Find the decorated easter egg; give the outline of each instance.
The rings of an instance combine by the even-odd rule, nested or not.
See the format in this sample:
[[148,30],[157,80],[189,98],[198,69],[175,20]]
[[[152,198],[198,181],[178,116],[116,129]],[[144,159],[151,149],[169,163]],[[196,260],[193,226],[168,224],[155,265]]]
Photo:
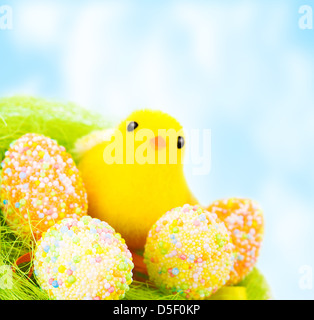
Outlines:
[[85,299],[102,300],[116,299],[123,298],[132,281],[132,269],[134,266],[132,260],[132,256],[120,234],[115,232],[115,230],[105,222],[99,220],[88,216],[84,216],[79,219],[73,218],[67,218],[56,224],[47,231],[37,243],[34,259],[34,272],[42,289],[46,290],[52,299],[73,300],[81,300]]
[[59,145],[56,141],[42,135],[34,134],[27,134],[12,143],[2,162],[1,183],[1,204],[4,215],[8,223],[17,227],[24,234],[28,234],[32,233],[36,239],[40,238],[41,234],[60,219],[73,217],[77,217],[85,215],[87,211],[87,196],[80,173],[77,168],[70,154],[66,152],[65,148]]
[[264,233],[264,226],[263,213],[260,207],[256,202],[249,199],[230,198],[216,201],[211,204],[207,210],[213,213],[217,214],[218,218],[225,223],[235,248],[234,249],[234,265],[230,275],[229,284],[236,284],[244,278],[253,268],[257,261]]
[[224,224],[218,220],[216,214],[210,213],[198,206],[191,206],[186,204],[182,207],[177,207],[166,213],[156,222],[150,230],[148,235],[144,253],[144,261],[147,266],[149,278],[164,292],[175,294],[179,294],[188,299],[205,299],[215,292],[229,280],[229,276],[233,263],[232,244],[230,240],[228,232]]

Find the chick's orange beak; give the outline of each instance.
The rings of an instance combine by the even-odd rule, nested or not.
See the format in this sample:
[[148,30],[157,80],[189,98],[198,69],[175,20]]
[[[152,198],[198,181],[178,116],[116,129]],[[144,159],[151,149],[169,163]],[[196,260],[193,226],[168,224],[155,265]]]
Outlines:
[[165,139],[160,136],[158,136],[156,137],[151,139],[150,142],[150,143],[155,150],[160,149],[162,149],[166,147],[166,143]]

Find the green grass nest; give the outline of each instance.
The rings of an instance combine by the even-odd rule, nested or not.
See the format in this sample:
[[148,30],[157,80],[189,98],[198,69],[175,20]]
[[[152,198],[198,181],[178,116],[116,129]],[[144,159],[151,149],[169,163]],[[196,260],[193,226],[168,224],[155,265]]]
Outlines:
[[[71,103],[65,104],[32,97],[20,96],[0,99],[0,163],[3,159],[5,152],[9,147],[11,142],[28,133],[36,133],[48,136],[56,140],[70,152],[73,148],[76,140],[94,130],[107,128],[111,125],[106,119]],[[39,287],[33,275],[28,277],[29,272],[32,266],[32,262],[17,266],[15,261],[24,254],[33,251],[35,244],[31,239],[31,235],[27,238],[6,224],[0,211],[0,280],[4,278],[3,274],[6,269],[1,267],[10,265],[13,270],[12,275],[12,282],[9,289],[5,284],[0,285],[0,300],[49,300],[47,293]],[[174,300],[183,299],[176,295],[165,295],[157,289],[148,281],[142,282],[134,280],[125,296],[125,300]],[[263,300],[271,298],[269,286],[261,273],[255,268],[238,286],[245,287],[247,298],[251,300]],[[234,298],[223,288],[209,298],[212,300],[219,299],[221,300]],[[74,161],[78,161],[73,153]]]

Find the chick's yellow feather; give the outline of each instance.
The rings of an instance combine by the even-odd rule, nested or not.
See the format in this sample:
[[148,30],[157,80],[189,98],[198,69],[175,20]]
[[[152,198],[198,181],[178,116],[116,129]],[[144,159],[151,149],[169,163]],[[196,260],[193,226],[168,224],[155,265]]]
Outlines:
[[116,128],[110,141],[100,143],[85,153],[79,165],[88,194],[89,208],[89,214],[107,222],[117,230],[124,238],[131,249],[138,249],[143,248],[150,228],[164,213],[175,207],[184,205],[185,203],[196,204],[197,201],[189,190],[184,176],[182,160],[185,147],[184,142],[184,136],[181,125],[172,117],[159,111],[141,110],[133,113]]

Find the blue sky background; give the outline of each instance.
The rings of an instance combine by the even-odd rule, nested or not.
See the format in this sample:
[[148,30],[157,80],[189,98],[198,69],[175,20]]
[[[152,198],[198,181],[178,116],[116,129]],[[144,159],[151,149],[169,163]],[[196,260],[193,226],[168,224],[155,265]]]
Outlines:
[[314,147],[314,89],[314,30],[300,30],[298,23],[300,16],[298,10],[301,5],[314,5],[314,0],[290,1],[276,0],[242,1],[76,1],[20,1],[0,0],[0,5],[10,5],[13,10],[13,30],[0,30],[0,95],[29,94],[62,101],[73,101],[117,121],[136,108],[150,107],[163,110],[178,118],[186,129],[207,128],[212,129],[212,170],[207,176],[193,176],[191,165],[185,168],[191,188],[202,204],[206,205],[218,198],[233,196],[250,197],[260,202],[265,211],[266,236],[258,266],[267,278],[277,299],[314,299],[314,289],[302,289],[299,284],[301,278],[300,269],[304,265],[314,268]]

